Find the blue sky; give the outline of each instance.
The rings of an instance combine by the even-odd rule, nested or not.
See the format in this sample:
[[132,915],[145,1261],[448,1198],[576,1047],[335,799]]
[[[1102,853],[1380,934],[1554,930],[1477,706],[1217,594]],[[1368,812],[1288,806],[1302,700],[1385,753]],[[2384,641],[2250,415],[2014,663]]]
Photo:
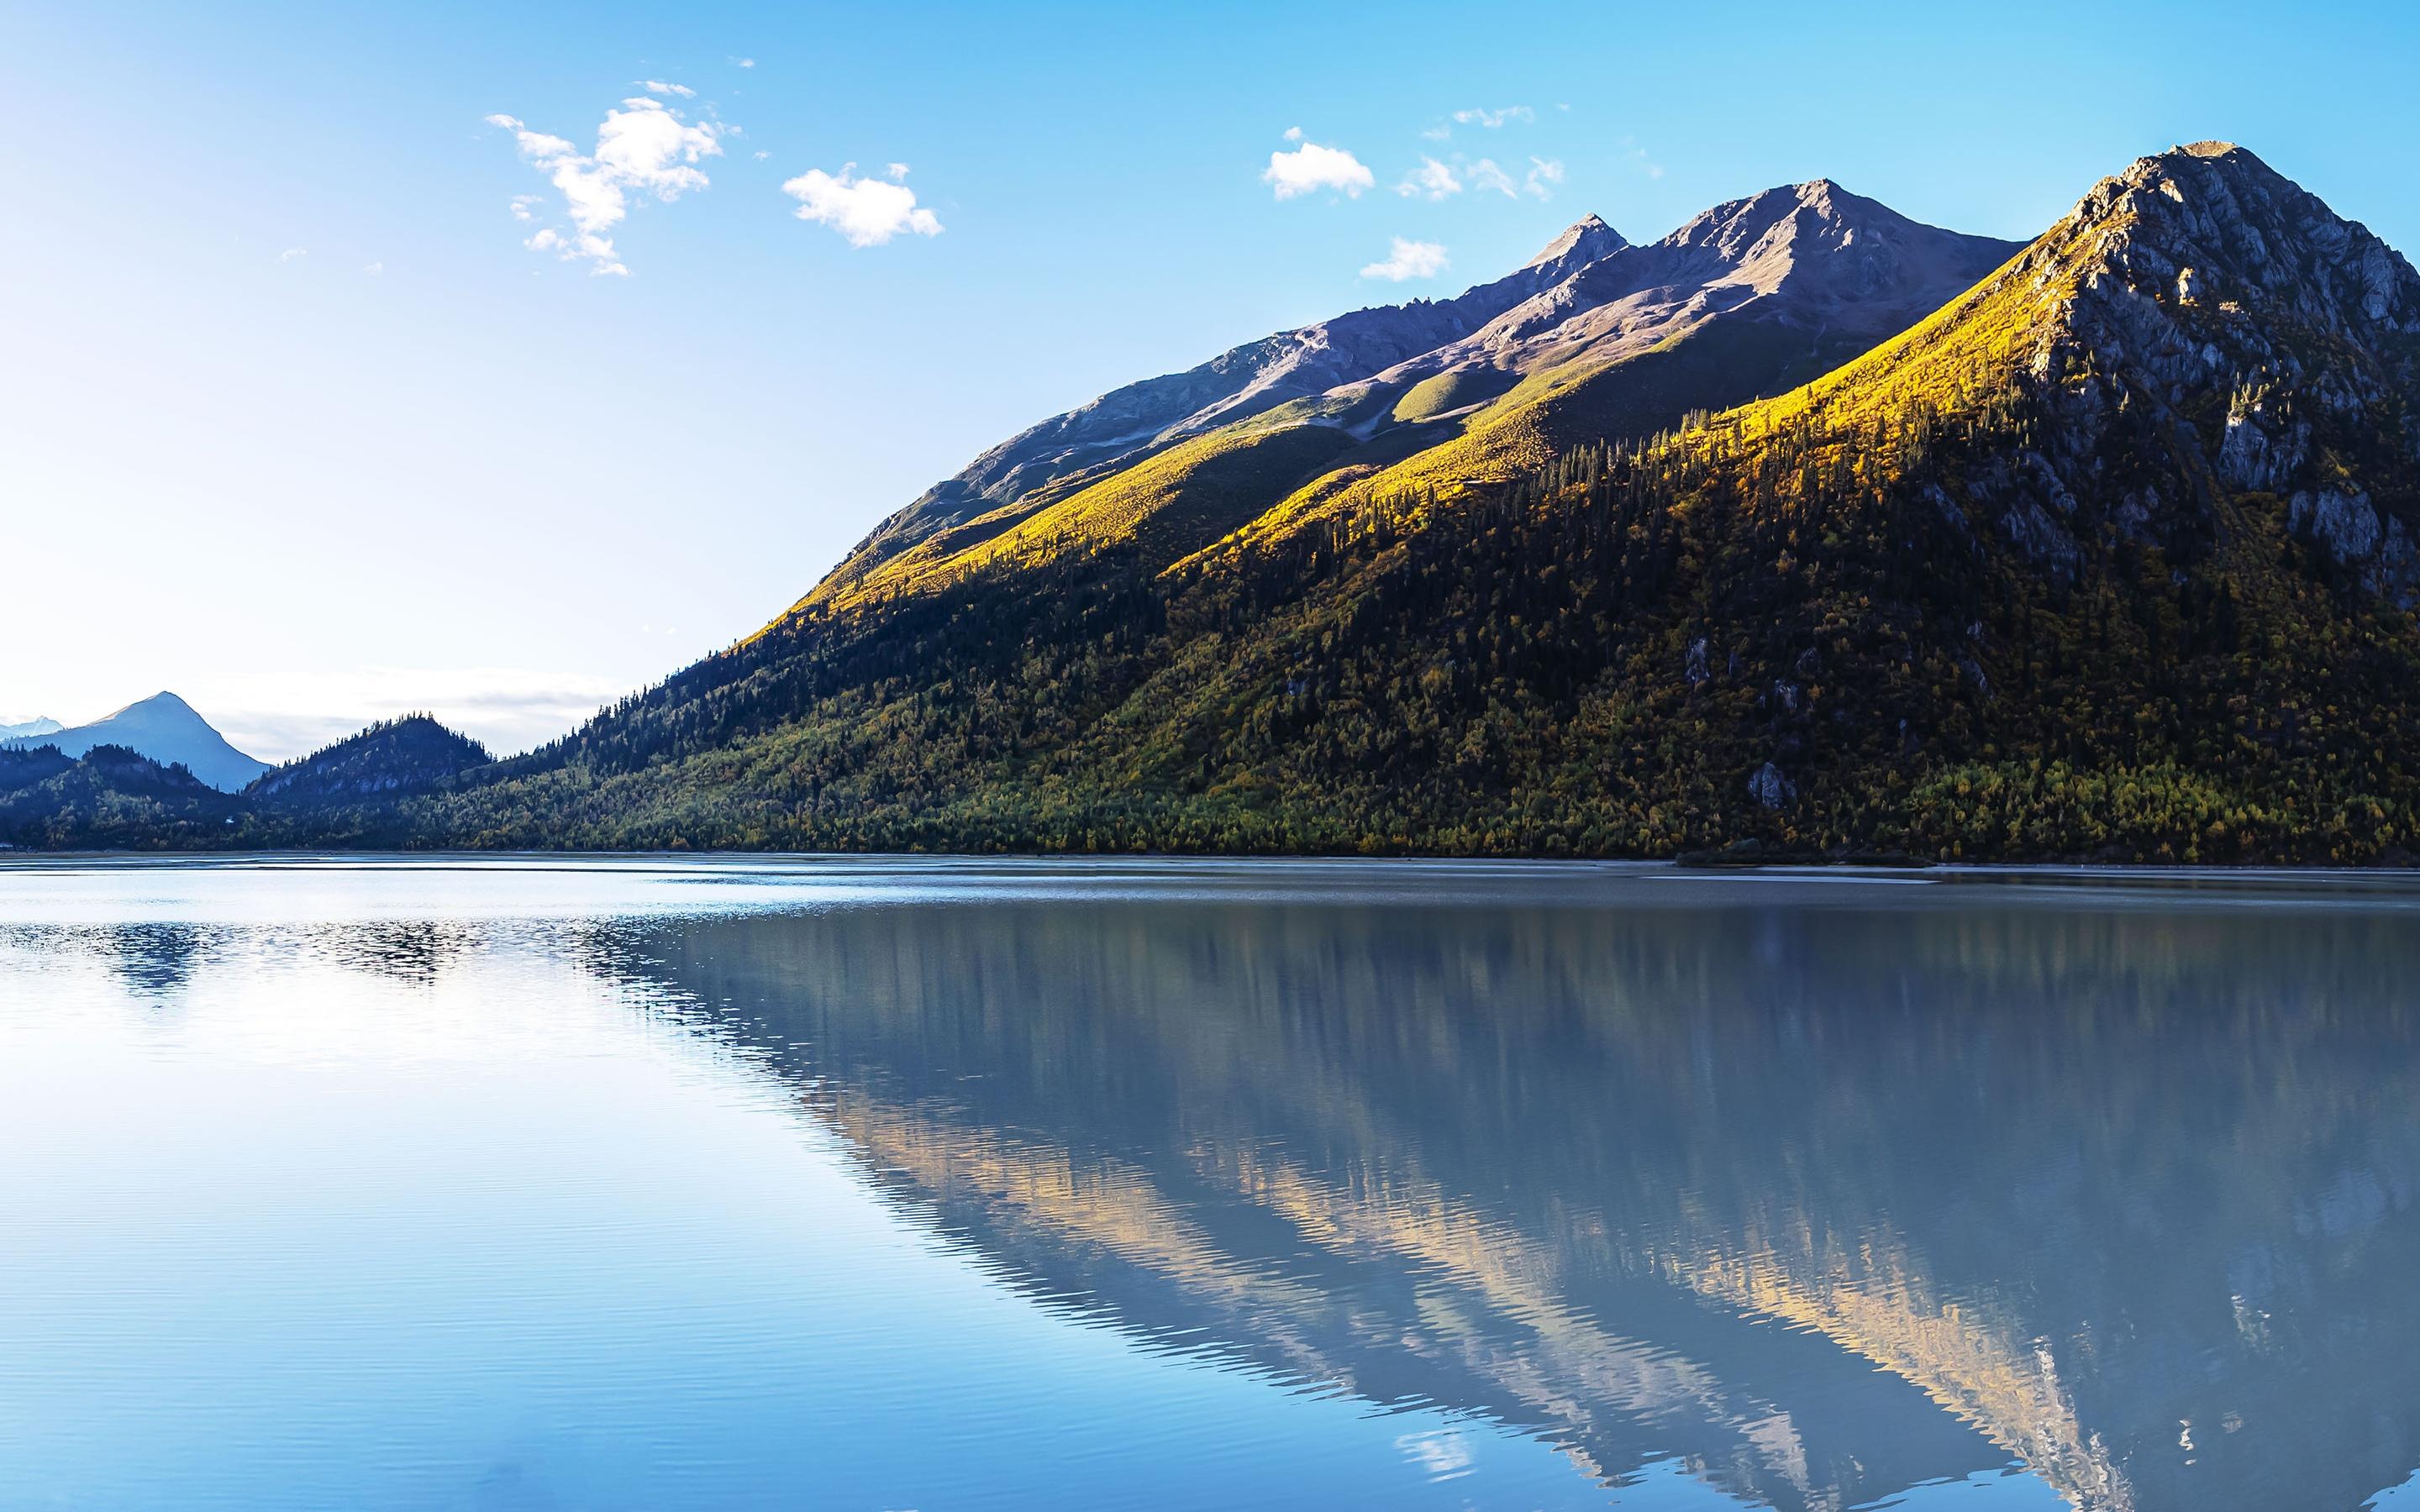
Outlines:
[[[503,747],[520,746],[754,627],[799,595],[873,523],[999,438],[1113,386],[1348,307],[1453,291],[1508,270],[1588,211],[1645,240],[1718,200],[1823,175],[1931,223],[2015,238],[2035,235],[2103,175],[2180,139],[2236,139],[2408,252],[2420,247],[2413,8],[2346,3],[2281,21],[2274,6],[1839,6],[1647,7],[1598,4],[1324,7],[0,5],[0,79],[18,118],[0,165],[9,213],[0,224],[0,489],[14,631],[0,649],[0,715],[84,718],[168,687],[264,757],[287,756],[379,715],[427,705]],[[527,245],[580,233],[557,173],[623,198],[610,259]],[[1348,153],[1354,165],[1286,196],[1270,162],[1341,167],[1304,146]],[[620,157],[599,158],[599,131],[617,111]]]

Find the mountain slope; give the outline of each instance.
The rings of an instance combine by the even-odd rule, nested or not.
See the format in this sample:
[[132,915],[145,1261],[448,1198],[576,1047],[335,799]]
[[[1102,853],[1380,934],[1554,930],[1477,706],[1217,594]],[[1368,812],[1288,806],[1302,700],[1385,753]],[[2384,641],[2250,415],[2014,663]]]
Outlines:
[[[1537,465],[1571,440],[1649,434],[1698,408],[1723,408],[1812,378],[1912,323],[2005,259],[2015,245],[1928,227],[1822,179],[1717,206],[1652,246],[1629,246],[1592,216],[1571,228],[1522,270],[1444,305],[1404,307],[1430,313],[1426,324],[1407,324],[1404,311],[1364,313],[1273,341],[1280,359],[1244,393],[1191,412],[1120,457],[1117,465],[1055,474],[1041,487],[1012,468],[976,515],[943,519],[927,497],[889,522],[800,605],[838,605],[935,587],[1013,562],[1030,569],[1065,553],[1114,549],[1147,532],[1140,565],[1154,572],[1285,501],[1278,518],[1315,507],[1353,504],[1386,490],[1510,477]],[[1367,372],[1374,356],[1436,334],[1440,311],[1455,325],[1492,308],[1498,312],[1473,329]],[[1340,359],[1331,338],[1386,314],[1389,342],[1362,341]],[[1086,409],[1036,429],[1053,435],[1092,414]],[[1018,456],[1037,431],[1004,444]]]
[[1646,441],[1590,439],[1587,413],[1535,374],[1538,449],[1510,480],[1411,477],[1286,505],[1165,569],[1125,548],[1001,560],[892,595],[811,605],[746,646],[686,671],[552,748],[423,809],[425,832],[501,843],[1113,848],[1665,855],[1746,839],[1791,849],[1894,848],[1938,856],[2332,860],[2399,856],[2420,828],[2420,693],[2411,589],[2420,285],[2403,259],[2240,149],[2204,143],[2137,162],[1973,290],[1829,376]]
[[247,795],[261,803],[284,807],[357,804],[430,787],[493,760],[484,746],[443,726],[429,715],[416,714],[371,725],[360,733],[267,772],[247,788]]
[[1566,230],[1521,270],[1449,300],[1366,309],[1238,347],[1190,370],[1130,384],[1037,424],[997,445],[876,528],[833,573],[842,585],[933,533],[1016,503],[1065,480],[1092,480],[1186,439],[1372,374],[1465,335],[1625,242],[1613,229],[1592,215]]
[[1823,178],[1714,207],[1656,243],[1624,249],[1510,312],[1473,337],[1380,376],[1376,383],[1464,381],[1485,373],[1518,377],[1517,385],[1469,416],[1460,436],[1338,488],[1312,488],[1272,514],[1272,523],[1295,519],[1308,509],[1350,507],[1392,493],[1503,482],[1537,468],[1566,448],[1591,440],[1639,436],[1699,409],[1721,409],[1810,380],[1903,330],[1999,266],[2019,245],[1928,227]]
[[209,785],[180,765],[165,765],[122,746],[100,743],[70,759],[45,746],[25,749],[0,749],[0,844],[54,850],[127,849],[187,849],[222,846],[241,841],[234,829],[243,800]]
[[58,720],[39,717],[26,721],[16,723],[0,723],[0,741],[23,737],[44,735],[58,732],[65,728]]
[[172,693],[163,692],[126,706],[93,723],[0,742],[22,748],[35,745],[54,746],[69,756],[81,756],[97,746],[109,745],[129,748],[164,765],[183,764],[200,780],[223,792],[236,792],[270,769],[268,764],[235,748],[185,702]]

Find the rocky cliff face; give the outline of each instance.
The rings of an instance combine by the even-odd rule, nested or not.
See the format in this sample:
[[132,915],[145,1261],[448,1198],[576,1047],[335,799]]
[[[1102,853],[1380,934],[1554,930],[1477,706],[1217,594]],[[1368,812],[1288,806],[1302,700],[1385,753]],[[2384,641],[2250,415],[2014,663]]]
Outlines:
[[[2100,499],[2112,527],[2129,539],[2187,550],[2224,532],[2216,501],[2230,495],[2253,496],[2246,506],[2284,512],[2288,527],[2367,589],[2406,609],[2420,604],[2420,564],[2406,486],[2383,491],[2420,464],[2420,274],[2398,254],[2238,146],[2205,141],[2144,159],[2097,186],[2009,272],[2036,303],[2023,339],[2027,375],[2055,405],[2040,451],[2024,460],[2030,477],[2007,532],[2047,563],[2075,554],[2077,500]],[[2147,436],[2169,439],[2169,453],[2144,444]]]

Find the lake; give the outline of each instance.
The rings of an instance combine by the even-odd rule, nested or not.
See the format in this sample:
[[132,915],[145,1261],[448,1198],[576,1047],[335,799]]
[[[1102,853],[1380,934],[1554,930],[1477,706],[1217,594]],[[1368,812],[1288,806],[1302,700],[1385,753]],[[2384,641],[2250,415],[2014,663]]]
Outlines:
[[1696,872],[1644,866],[781,858],[283,858],[0,862],[0,1508],[1203,1507],[2420,1508],[2420,880],[2360,875]]

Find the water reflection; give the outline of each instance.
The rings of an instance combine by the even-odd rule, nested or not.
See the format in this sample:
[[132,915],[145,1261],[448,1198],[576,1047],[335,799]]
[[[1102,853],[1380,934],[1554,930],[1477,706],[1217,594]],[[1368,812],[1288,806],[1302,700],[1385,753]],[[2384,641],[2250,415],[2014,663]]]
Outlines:
[[113,974],[132,996],[157,1001],[176,997],[189,986],[205,945],[204,931],[190,924],[158,921],[121,925],[94,932],[92,943],[108,963]]
[[1443,1403],[1546,1435],[1609,1484],[1671,1459],[1731,1493],[1783,1507],[1850,1507],[2022,1459],[2072,1504],[2106,1508],[2353,1506],[2420,1465],[2420,1313],[2411,1286],[2420,1149],[2412,995],[2420,935],[2401,901],[1740,885],[1618,887],[1575,908],[1473,888],[1454,902],[1068,897],[648,923],[594,938],[600,969],[713,1007],[900,1200],[927,1210],[987,1264],[1056,1305],[1151,1340],[1400,1403]]

